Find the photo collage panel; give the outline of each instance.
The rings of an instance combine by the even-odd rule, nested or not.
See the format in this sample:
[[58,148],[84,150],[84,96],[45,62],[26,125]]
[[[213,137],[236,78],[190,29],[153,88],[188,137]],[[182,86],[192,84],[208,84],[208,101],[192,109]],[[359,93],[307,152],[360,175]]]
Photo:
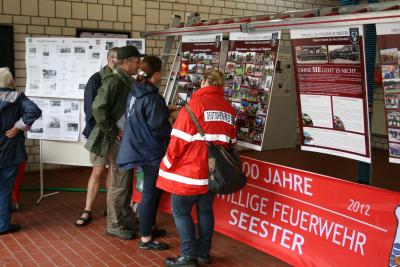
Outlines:
[[238,115],[237,121],[238,133],[238,140],[257,145],[261,145],[263,139],[264,127],[266,123],[269,100],[271,92],[274,72],[275,60],[275,53],[271,51],[260,52],[246,51],[228,51],[227,60],[225,66],[225,83],[224,94],[226,99],[232,104]]
[[182,106],[189,101],[191,96],[195,91],[201,87],[201,82],[203,79],[205,71],[209,69],[219,69],[220,56],[220,52],[207,52],[209,53],[202,52],[182,51],[182,57],[180,66],[178,86],[177,89],[177,93],[176,106]]
[[396,157],[400,157],[400,96],[400,76],[399,72],[400,60],[400,52],[398,48],[389,48],[380,50],[380,59],[382,67],[382,74],[384,93],[384,100],[386,112],[386,117],[388,129],[389,145],[390,155]]

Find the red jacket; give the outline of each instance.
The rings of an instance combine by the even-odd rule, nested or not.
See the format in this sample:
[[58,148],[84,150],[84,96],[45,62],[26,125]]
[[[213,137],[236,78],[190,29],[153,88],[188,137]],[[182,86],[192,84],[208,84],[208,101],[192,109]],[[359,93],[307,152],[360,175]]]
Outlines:
[[[208,153],[206,143],[198,132],[186,109],[182,108],[173,127],[171,134],[171,140],[168,147],[167,152],[161,163],[157,183],[157,187],[176,195],[193,195],[204,194],[208,192]],[[208,86],[200,89],[193,94],[189,104],[189,106],[198,120],[206,135],[206,140],[218,145],[227,145],[229,142],[236,143],[236,132],[235,121],[236,113],[229,103],[223,97],[223,91],[220,87]]]

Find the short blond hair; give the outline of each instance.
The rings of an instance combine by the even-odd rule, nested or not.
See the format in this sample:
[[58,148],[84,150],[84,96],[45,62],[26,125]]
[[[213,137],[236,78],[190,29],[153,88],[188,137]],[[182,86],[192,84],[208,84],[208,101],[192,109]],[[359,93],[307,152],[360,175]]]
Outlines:
[[210,70],[206,70],[204,75],[204,79],[208,84],[212,86],[223,87],[224,85],[224,76],[222,72],[218,70],[212,69],[208,69]]
[[4,67],[2,68],[0,68],[0,87],[9,87],[13,80],[14,80],[12,74],[9,69],[10,68]]

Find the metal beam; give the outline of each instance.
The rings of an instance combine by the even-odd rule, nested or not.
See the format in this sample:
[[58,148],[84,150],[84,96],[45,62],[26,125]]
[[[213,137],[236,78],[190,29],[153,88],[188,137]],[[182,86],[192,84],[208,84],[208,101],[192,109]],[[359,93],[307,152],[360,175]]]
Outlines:
[[[372,24],[390,22],[400,22],[400,1],[389,2],[370,4],[357,5],[349,7],[323,8],[316,10],[296,11],[292,11],[275,14],[267,14],[271,20],[246,22],[237,22],[239,19],[219,19],[218,24],[176,28],[169,28],[165,30],[144,32],[140,33],[142,37],[155,36],[161,37],[202,34],[206,33],[237,32],[278,30],[297,29],[315,27],[344,26],[359,24]],[[320,15],[309,17],[307,16],[312,13],[320,14]],[[202,23],[207,25],[207,22]]]

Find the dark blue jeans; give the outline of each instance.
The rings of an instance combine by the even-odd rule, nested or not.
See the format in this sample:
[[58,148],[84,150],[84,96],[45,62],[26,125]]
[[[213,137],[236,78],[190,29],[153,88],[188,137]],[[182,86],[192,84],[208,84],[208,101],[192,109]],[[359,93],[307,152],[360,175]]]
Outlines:
[[[184,196],[172,195],[172,209],[175,222],[181,244],[180,251],[181,249],[181,255],[189,258],[206,257],[210,255],[211,245],[214,228],[214,216],[212,207],[215,196],[215,194],[210,192],[206,194],[190,196]],[[198,220],[198,238],[196,238],[196,231],[192,216],[191,215],[192,208],[194,204],[196,204],[196,208]]]
[[16,178],[19,164],[14,164],[16,165],[12,165],[5,167],[1,167],[0,170],[0,233],[8,230],[10,226],[11,220],[11,212],[10,208],[12,188]]
[[156,183],[158,175],[159,168],[158,166],[142,165],[141,167],[143,171],[143,189],[141,202],[139,208],[139,219],[140,223],[139,227],[140,235],[143,237],[150,236],[153,228],[156,224],[156,216],[159,203],[161,196],[162,190],[156,187]]

